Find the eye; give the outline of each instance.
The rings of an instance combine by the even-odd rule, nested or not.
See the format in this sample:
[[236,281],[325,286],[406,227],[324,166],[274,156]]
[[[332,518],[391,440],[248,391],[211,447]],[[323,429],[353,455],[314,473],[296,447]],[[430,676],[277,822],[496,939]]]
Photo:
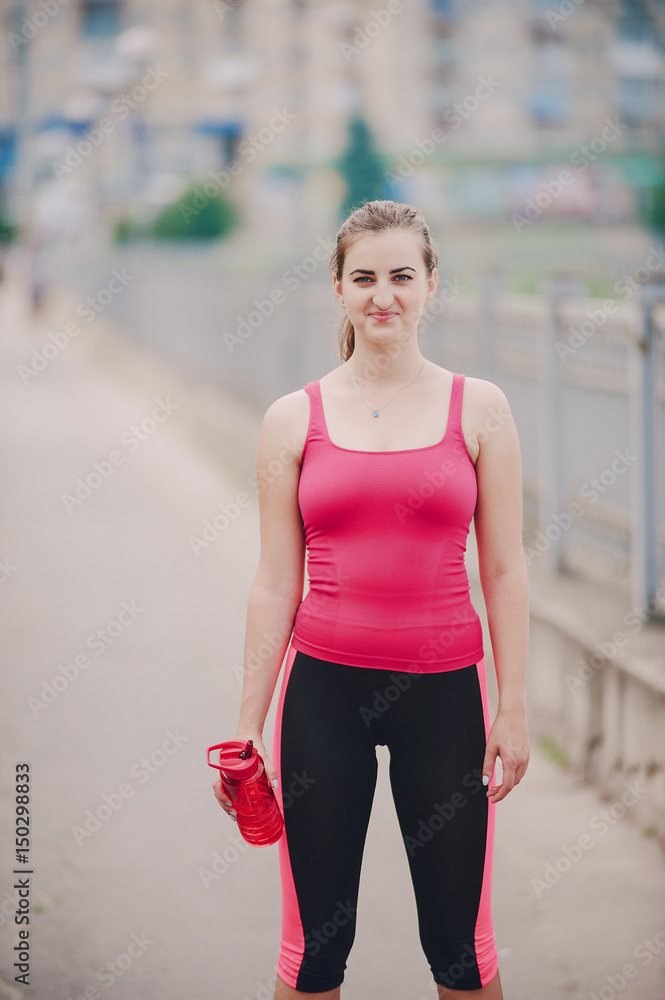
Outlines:
[[[364,283],[373,280],[371,276],[364,275],[354,279],[354,283]],[[412,280],[412,276],[405,274],[398,274],[393,276],[396,279],[406,279],[406,281]]]

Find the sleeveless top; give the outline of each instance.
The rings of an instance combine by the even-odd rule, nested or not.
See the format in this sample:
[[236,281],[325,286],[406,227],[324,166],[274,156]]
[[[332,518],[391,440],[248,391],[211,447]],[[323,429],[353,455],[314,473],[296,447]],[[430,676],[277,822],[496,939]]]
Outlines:
[[465,375],[454,374],[446,433],[439,443],[422,448],[378,452],[348,449],[333,444],[327,431],[318,379],[303,386],[310,398],[310,413],[298,488],[298,501],[305,531],[309,588],[296,613],[291,646],[316,658],[349,665],[427,673],[459,668],[476,663],[484,656],[481,620],[471,602],[465,563],[466,542],[477,499],[476,473],[461,431],[461,411]]

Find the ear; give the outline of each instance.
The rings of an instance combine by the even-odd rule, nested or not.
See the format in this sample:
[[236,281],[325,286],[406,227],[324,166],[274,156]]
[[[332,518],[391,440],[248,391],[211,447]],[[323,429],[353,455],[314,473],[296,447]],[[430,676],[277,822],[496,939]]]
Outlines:
[[427,304],[433,299],[438,283],[438,273],[436,268],[434,268],[428,277],[427,284],[427,295],[425,301]]
[[333,275],[333,287],[336,294],[342,306],[345,307],[342,290],[341,283],[338,279],[336,275]]

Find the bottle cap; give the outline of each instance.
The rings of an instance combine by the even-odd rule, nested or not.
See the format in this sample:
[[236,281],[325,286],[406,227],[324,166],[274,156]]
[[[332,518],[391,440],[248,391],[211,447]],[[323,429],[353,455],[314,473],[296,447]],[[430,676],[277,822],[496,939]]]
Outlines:
[[[257,772],[260,756],[247,741],[231,740],[208,749],[208,763],[222,771],[230,780],[239,781],[250,777]],[[218,763],[213,763],[210,759],[210,752],[219,749]],[[242,757],[242,752],[250,752],[252,756]]]

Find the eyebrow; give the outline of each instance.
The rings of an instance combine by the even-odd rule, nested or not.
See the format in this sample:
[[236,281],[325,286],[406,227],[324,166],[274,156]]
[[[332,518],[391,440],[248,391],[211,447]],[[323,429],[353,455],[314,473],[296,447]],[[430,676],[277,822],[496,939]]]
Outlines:
[[[350,273],[352,274],[357,273],[368,274],[370,275],[376,273],[372,270],[356,269]],[[415,271],[416,270],[412,267],[407,266],[394,269],[389,272],[391,274],[399,272],[408,269]]]

